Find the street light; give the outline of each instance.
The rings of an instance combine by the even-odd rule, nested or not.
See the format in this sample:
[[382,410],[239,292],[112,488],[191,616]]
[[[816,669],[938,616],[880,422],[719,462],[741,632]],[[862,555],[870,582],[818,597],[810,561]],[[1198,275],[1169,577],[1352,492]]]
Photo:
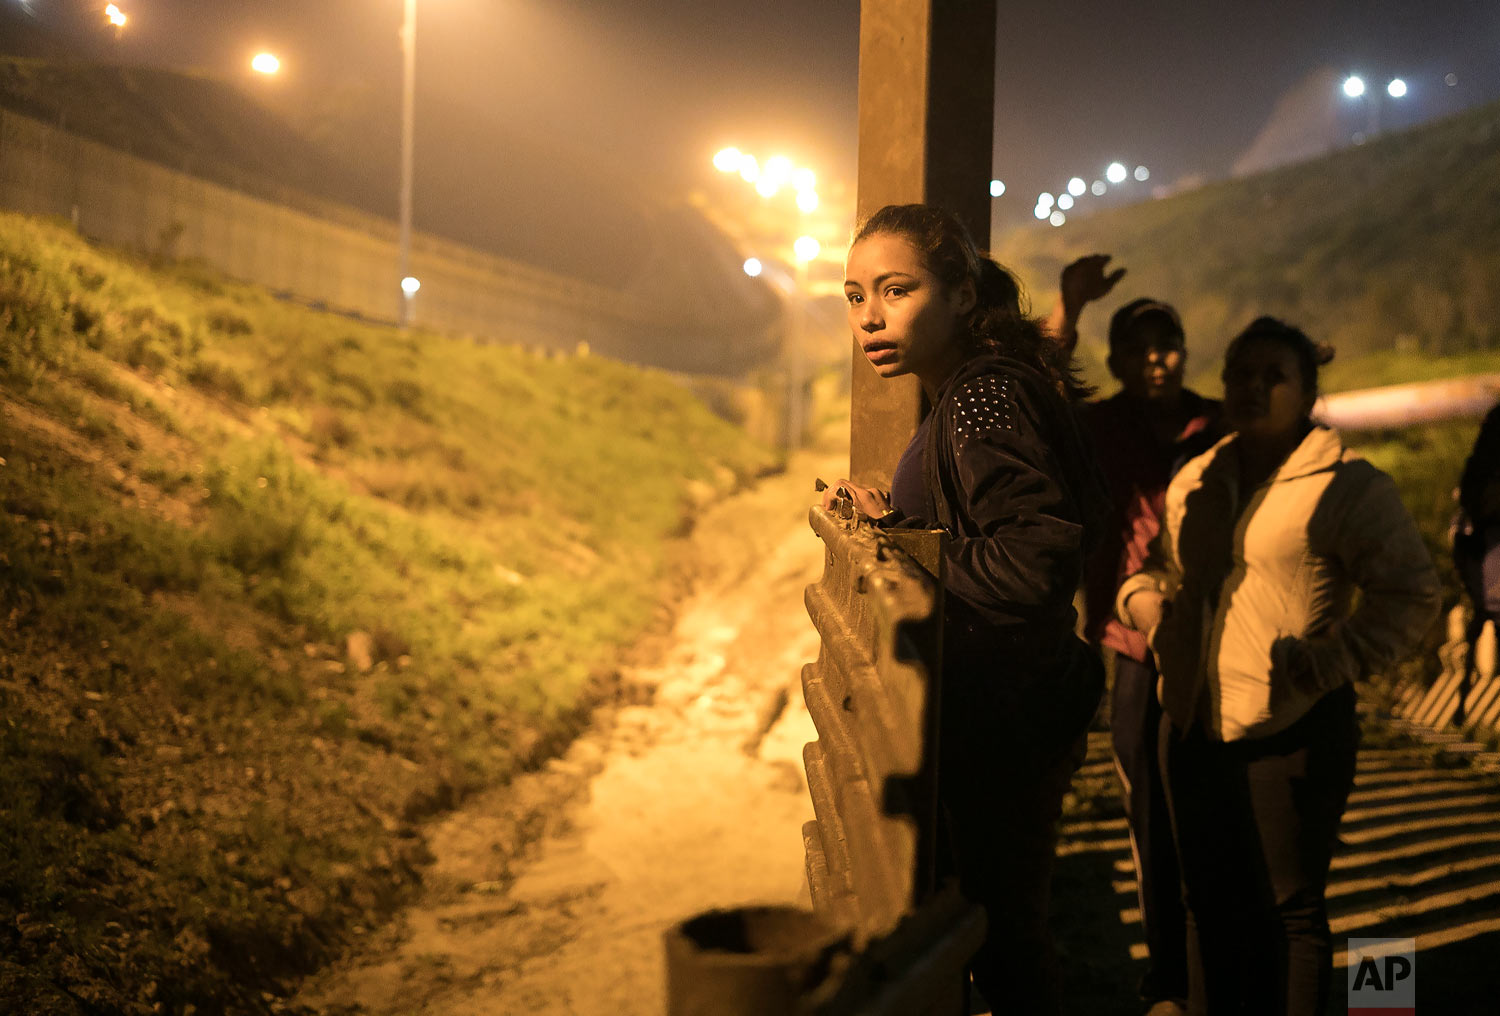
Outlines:
[[414,132],[414,108],[416,0],[405,0],[402,33],[403,65],[402,140],[401,165],[398,276],[401,280],[402,296],[399,307],[399,326],[404,329],[409,326],[411,298],[416,290],[407,288],[407,281],[416,282],[410,273],[410,257],[412,222],[412,191]]
[[1105,178],[1111,183],[1118,184],[1124,182],[1128,174],[1128,172],[1123,164],[1117,161],[1112,163],[1106,168]]
[[1357,75],[1349,75],[1343,83],[1342,88],[1345,95],[1350,98],[1358,98],[1365,94],[1366,86],[1363,78]]
[[1408,88],[1403,79],[1395,78],[1390,81],[1387,86],[1387,93],[1393,98],[1402,98],[1407,94]]
[[266,52],[257,53],[252,59],[251,66],[254,71],[267,76],[274,75],[279,72],[281,65],[280,60],[273,54]]
[[817,258],[822,247],[817,239],[810,235],[802,235],[795,240],[793,246],[797,269],[796,310],[793,320],[788,322],[785,348],[787,379],[787,446],[789,450],[799,447],[803,424],[803,379],[802,352],[803,334],[807,326],[808,275],[810,262]]
[[122,30],[128,19],[121,9],[115,3],[110,3],[105,8],[104,12],[108,22],[114,28],[115,42],[117,49],[121,36]]

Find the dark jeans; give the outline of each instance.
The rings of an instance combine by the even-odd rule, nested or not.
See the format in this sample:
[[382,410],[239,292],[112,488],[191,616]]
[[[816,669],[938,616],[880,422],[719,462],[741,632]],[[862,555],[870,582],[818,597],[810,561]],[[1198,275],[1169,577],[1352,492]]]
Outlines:
[[1143,997],[1150,1001],[1169,999],[1183,1001],[1187,999],[1186,916],[1182,899],[1181,878],[1160,764],[1158,733],[1162,712],[1156,696],[1157,671],[1153,659],[1143,663],[1117,653],[1110,703],[1110,729],[1117,771],[1123,785],[1123,794],[1138,882],[1138,894],[1146,943],[1149,950],[1149,966],[1139,988]]
[[970,755],[964,777],[944,779],[941,797],[946,822],[940,824],[939,858],[956,867],[962,894],[985,909],[988,922],[987,937],[969,964],[976,987],[998,1012],[1051,1016],[1061,1011],[1061,978],[1048,923],[1052,870],[1063,798],[1086,751],[1086,733],[1068,744],[1045,751],[1012,742],[998,744],[982,761]]
[[1340,819],[1353,781],[1359,734],[1352,685],[1327,694],[1290,728],[1267,737],[1225,743],[1211,740],[1198,729],[1179,733],[1165,717],[1160,727],[1160,749],[1183,874],[1184,896],[1188,911],[1189,1012],[1193,1014],[1246,1014],[1250,1016],[1315,1016],[1323,1011],[1331,979],[1331,941],[1325,902],[1326,881]]

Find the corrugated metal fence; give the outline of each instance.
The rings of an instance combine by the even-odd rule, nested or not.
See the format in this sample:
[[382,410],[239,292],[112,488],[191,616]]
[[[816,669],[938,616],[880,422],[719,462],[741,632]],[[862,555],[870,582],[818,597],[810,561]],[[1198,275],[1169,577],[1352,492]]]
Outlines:
[[[398,238],[396,223],[293,190],[260,184],[255,195],[197,178],[88,140],[26,116],[0,110],[0,207],[70,220],[83,235],[104,243],[169,259],[200,259],[233,276],[305,302],[383,322],[396,319],[400,298],[395,277]],[[721,373],[768,360],[780,342],[779,320],[751,336],[733,333],[739,322],[725,322],[716,334],[712,323],[674,319],[668,310],[630,294],[559,275],[420,232],[413,238],[412,271],[423,282],[412,320],[421,327],[567,352],[584,343],[600,354],[680,370]]]

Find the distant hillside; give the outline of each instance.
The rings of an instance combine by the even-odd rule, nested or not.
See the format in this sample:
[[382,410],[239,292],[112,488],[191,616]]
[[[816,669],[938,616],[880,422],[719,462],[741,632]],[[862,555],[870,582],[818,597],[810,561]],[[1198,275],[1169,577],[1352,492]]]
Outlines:
[[1103,343],[1109,312],[1133,297],[1150,294],[1174,303],[1181,309],[1198,372],[1217,375],[1217,360],[1230,336],[1260,313],[1284,317],[1338,348],[1341,360],[1394,351],[1407,359],[1453,355],[1500,347],[1500,103],[1306,163],[1162,199],[1069,220],[1065,227],[1030,226],[997,239],[995,254],[1018,271],[1045,310],[1062,265],[1075,256],[1094,251],[1111,252],[1129,273],[1114,295],[1084,318],[1081,354],[1097,377],[1102,373]]

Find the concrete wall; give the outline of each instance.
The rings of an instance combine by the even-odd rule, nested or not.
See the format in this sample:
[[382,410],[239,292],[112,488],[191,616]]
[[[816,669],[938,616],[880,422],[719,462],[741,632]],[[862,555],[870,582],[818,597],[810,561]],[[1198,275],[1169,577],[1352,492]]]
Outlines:
[[[264,285],[296,299],[377,320],[394,321],[398,311],[396,223],[291,191],[276,193],[275,201],[224,187],[100,145],[27,117],[0,110],[0,207],[72,220],[83,236],[150,255],[202,260],[239,279]],[[586,341],[594,351],[640,362],[658,362],[650,355],[674,330],[659,313],[627,295],[536,269],[432,236],[419,234],[413,238],[412,271],[423,283],[414,306],[413,323],[433,329],[567,351]]]

